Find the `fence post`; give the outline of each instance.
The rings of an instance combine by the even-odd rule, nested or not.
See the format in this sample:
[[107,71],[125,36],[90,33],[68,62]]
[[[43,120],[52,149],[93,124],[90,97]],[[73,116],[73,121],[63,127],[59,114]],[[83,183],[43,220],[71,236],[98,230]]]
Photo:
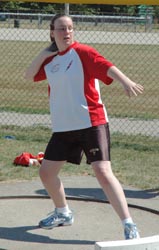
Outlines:
[[16,19],[14,19],[14,28],[19,28],[20,26],[20,20]]

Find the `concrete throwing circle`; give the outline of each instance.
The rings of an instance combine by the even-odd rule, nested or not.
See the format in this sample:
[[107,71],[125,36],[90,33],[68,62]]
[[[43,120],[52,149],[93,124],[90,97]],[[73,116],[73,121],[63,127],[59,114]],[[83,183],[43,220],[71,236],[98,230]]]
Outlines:
[[[120,221],[110,204],[104,203],[84,201],[74,200],[68,200],[68,204],[74,213],[75,221],[72,226],[55,228],[51,230],[47,230],[41,229],[37,226],[39,221],[46,216],[49,212],[53,210],[53,205],[51,199],[29,199],[4,199],[0,200],[1,214],[0,237],[0,249],[15,250],[26,250],[30,249],[47,250],[93,250],[95,242],[100,241],[123,240],[123,229]],[[142,237],[146,237],[157,234],[159,230],[158,216],[149,212],[143,211],[138,209],[130,208],[131,214],[138,226]]]

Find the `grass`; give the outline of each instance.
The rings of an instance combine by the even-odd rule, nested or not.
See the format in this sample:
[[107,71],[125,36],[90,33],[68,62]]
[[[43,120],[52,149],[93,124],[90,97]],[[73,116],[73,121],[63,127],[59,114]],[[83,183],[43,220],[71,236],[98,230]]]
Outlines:
[[[124,95],[123,90],[119,84],[115,82],[110,86],[106,86],[101,83],[101,90],[102,98],[107,108],[109,116],[114,117],[130,117],[148,120],[153,119],[159,119],[158,98],[159,66],[158,62],[159,54],[159,45],[132,45],[98,44],[89,44],[96,48],[105,57],[110,60],[131,78],[135,81],[144,85],[145,90],[143,95],[130,99]],[[40,50],[47,46],[47,42],[6,41],[0,40],[0,52],[1,56],[0,65],[0,112],[5,111],[9,112],[13,111],[21,113],[36,114],[45,114],[49,113],[49,103],[47,89],[47,81],[40,83],[32,83],[24,79],[24,73],[27,67]],[[112,166],[116,175],[123,184],[145,189],[159,189],[158,178],[158,155],[159,149],[157,137],[131,136],[120,134],[112,134]],[[36,155],[39,151],[44,151],[51,134],[49,129],[42,127],[24,128],[13,126],[0,126],[0,150],[1,154],[0,161],[0,181],[13,180],[28,180],[37,178],[38,174],[38,167],[29,167],[13,166],[13,161],[15,157],[23,152],[29,152]],[[75,165],[66,164],[61,174],[68,175],[93,175],[91,167],[85,163],[84,158],[80,167]],[[5,135],[13,135],[17,139],[13,140],[5,139]],[[101,28],[93,26],[92,30]],[[84,28],[89,30],[90,26]],[[109,31],[108,26],[105,30]],[[120,32],[119,27],[116,31]]]
[[[159,66],[157,62],[159,55],[159,50],[157,45],[115,45],[95,44],[96,49],[103,54],[106,58],[114,63],[133,80],[144,85],[145,91],[143,95],[136,98],[129,99],[124,95],[123,90],[119,84],[114,82],[111,86],[108,87],[101,83],[101,89],[103,100],[107,106],[108,112],[111,116],[120,117],[133,117],[145,119],[159,119],[158,98]],[[2,57],[0,64],[0,97],[1,101],[0,106],[0,111],[13,111],[27,113],[39,113],[43,114],[49,112],[47,94],[47,82],[45,81],[41,83],[33,83],[25,80],[23,76],[26,68],[35,56],[43,47],[47,46],[47,42],[4,41],[0,41],[0,53]]]
[[[116,133],[118,134],[112,134],[111,152],[112,160],[112,167],[116,176],[117,176],[122,184],[129,185],[143,189],[159,189],[158,178],[158,157],[159,147],[157,139],[143,136],[129,136]],[[15,126],[1,126],[0,135],[0,150],[1,154],[0,163],[0,181],[17,180],[31,180],[38,177],[38,167],[25,167],[12,165],[15,157],[23,152],[29,152],[36,155],[40,151],[44,151],[51,134],[51,132],[48,128],[40,127],[38,129],[32,128],[19,128]],[[84,157],[80,166],[70,164],[66,164],[62,170],[61,175],[94,175],[90,165],[87,165]],[[15,139],[5,139],[5,135],[10,135],[15,136]]]

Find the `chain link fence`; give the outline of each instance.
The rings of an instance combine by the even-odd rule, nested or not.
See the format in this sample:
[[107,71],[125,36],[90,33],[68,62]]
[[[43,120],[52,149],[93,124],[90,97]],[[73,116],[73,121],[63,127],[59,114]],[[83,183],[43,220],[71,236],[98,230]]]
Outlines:
[[[155,138],[159,137],[159,72],[159,24],[150,17],[111,16],[105,15],[98,17],[82,15],[72,16],[75,24],[75,40],[88,44],[94,47],[104,56],[111,61],[129,77],[133,80],[143,85],[145,89],[143,94],[129,99],[125,94],[119,83],[115,82],[111,86],[106,86],[101,82],[101,92],[103,101],[107,107],[110,123],[111,133],[118,132],[125,134],[130,134],[150,136]],[[37,127],[40,126],[50,127],[49,104],[47,85],[47,81],[36,83],[29,82],[24,79],[24,72],[35,56],[45,47],[50,43],[49,32],[50,15],[12,14],[6,12],[0,20],[0,122],[0,126],[13,125],[24,127],[31,126]]]

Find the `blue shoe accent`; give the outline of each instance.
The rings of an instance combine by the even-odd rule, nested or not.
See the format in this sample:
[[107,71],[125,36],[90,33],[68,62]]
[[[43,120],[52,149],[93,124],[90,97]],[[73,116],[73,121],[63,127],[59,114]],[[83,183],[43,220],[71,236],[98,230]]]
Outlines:
[[126,223],[125,226],[124,231],[125,239],[127,240],[132,239],[136,239],[140,238],[140,236],[137,229],[136,225],[132,223]]
[[67,215],[59,213],[57,213],[57,209],[55,207],[55,210],[46,218],[40,221],[39,224],[40,227],[46,229],[51,229],[55,227],[61,226],[65,226],[72,225],[74,221],[73,213],[71,212]]

